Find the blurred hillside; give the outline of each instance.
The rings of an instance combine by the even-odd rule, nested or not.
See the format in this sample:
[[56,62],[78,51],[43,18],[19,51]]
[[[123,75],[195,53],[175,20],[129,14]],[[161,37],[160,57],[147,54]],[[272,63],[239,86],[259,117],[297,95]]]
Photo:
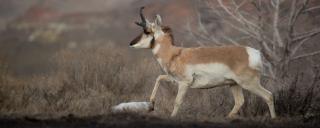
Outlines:
[[141,28],[137,27],[133,22],[139,20],[138,11],[141,6],[147,6],[146,13],[151,21],[156,14],[162,14],[165,24],[172,26],[178,40],[187,40],[181,35],[185,34],[181,28],[194,17],[194,7],[190,1],[180,0],[159,0],[151,2],[146,0],[127,0],[123,1],[113,0],[70,0],[64,1],[48,0],[44,1],[40,0],[21,1],[17,0],[0,0],[0,57],[9,63],[9,67],[14,75],[25,76],[29,76],[35,73],[44,73],[55,67],[49,63],[53,54],[62,49],[69,49],[76,50],[82,47],[99,47],[99,45],[110,42],[121,46],[122,48],[127,49],[128,42],[141,32]]

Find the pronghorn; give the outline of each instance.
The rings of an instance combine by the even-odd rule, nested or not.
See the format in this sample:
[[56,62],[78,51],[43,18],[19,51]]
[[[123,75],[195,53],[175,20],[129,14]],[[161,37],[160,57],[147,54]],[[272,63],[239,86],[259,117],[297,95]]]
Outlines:
[[130,43],[130,47],[139,48],[151,49],[156,59],[166,74],[158,76],[150,98],[150,101],[154,106],[156,93],[159,87],[160,81],[175,81],[178,85],[178,92],[175,101],[174,108],[171,114],[173,118],[177,113],[184,99],[186,93],[189,88],[203,89],[204,88],[211,88],[228,85],[233,95],[235,104],[228,117],[235,117],[244,102],[243,89],[245,89],[263,98],[267,104],[272,118],[277,117],[274,108],[274,102],[272,93],[264,88],[260,84],[260,76],[262,68],[262,59],[259,51],[251,47],[239,46],[202,47],[192,48],[175,47],[172,33],[169,27],[162,26],[161,21],[161,17],[157,15],[154,22],[150,22],[143,16],[143,6],[140,10],[140,15],[142,22],[137,22],[135,23],[143,28],[143,32]]

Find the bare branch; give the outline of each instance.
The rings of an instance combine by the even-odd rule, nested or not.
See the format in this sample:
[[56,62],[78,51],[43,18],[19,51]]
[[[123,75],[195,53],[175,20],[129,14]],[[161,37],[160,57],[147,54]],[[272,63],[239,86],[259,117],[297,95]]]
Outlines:
[[198,15],[198,19],[197,17],[198,21],[199,29],[204,32],[204,33],[208,35],[209,33],[204,26],[201,20],[201,16],[199,12],[197,13]]
[[246,18],[245,18],[241,12],[242,11],[236,10],[240,8],[240,5],[236,5],[238,4],[233,0],[231,1],[236,8],[237,9],[233,11],[238,15],[238,19],[239,17],[243,22],[244,20],[245,25],[249,27],[252,27],[253,30],[258,30],[261,28],[253,22],[250,21]]
[[302,40],[292,49],[294,50],[291,50],[291,55],[289,56],[292,56],[296,54],[299,49],[300,49],[302,45],[310,39],[312,38],[306,38]]
[[313,30],[308,32],[304,32],[300,34],[294,35],[296,36],[293,40],[293,41],[297,41],[302,40],[306,38],[310,38],[320,33],[320,29],[315,29],[317,30]]
[[271,69],[273,69],[271,63],[265,62],[263,64],[266,69],[268,72],[267,74],[272,75],[270,77],[274,79],[275,79],[275,74],[273,70]]
[[296,8],[297,0],[293,0],[293,2],[291,4],[290,13],[290,17],[288,23],[289,21],[288,26],[288,39],[291,39],[293,35],[292,35],[294,32],[294,27],[293,23],[295,16]]
[[[243,0],[236,8],[235,11],[237,12],[242,6],[246,4],[247,0]],[[235,4],[234,0],[233,1]]]
[[275,0],[275,4],[274,2],[275,6],[274,17],[273,22],[274,38],[276,40],[277,40],[279,46],[282,47],[284,46],[284,43],[281,37],[278,26],[279,18],[279,12],[280,2],[279,0]]
[[240,45],[238,42],[228,36],[227,36],[224,34],[221,36],[226,40],[230,42],[234,45]]
[[292,19],[292,25],[296,25],[295,24],[298,18],[306,7],[308,5],[309,1],[310,0],[304,0],[303,4],[295,13]]
[[186,25],[187,31],[188,31],[190,36],[192,36],[195,40],[196,38],[196,43],[201,46],[204,46],[204,44],[199,41],[198,41],[191,28],[191,26],[189,22],[187,22],[187,27]]
[[221,0],[218,0],[220,6],[231,16],[236,20],[241,23],[244,23],[239,19],[241,18],[239,18],[235,15],[233,14],[235,13],[233,13],[223,4]]
[[299,38],[293,40],[299,43],[293,48],[293,50],[291,51],[291,55],[289,56],[292,56],[296,54],[296,53],[303,44],[309,40],[312,39],[313,36],[315,36],[320,33],[320,29],[315,29],[317,30],[311,30],[313,31],[305,32],[298,35],[301,35],[297,37]]
[[221,43],[220,42],[215,36],[210,36],[210,39],[216,43],[216,44],[220,46],[221,45],[223,44]]
[[262,41],[261,44],[262,42],[262,50],[264,50],[264,54],[268,55],[268,61],[272,62],[272,61],[276,62],[280,60],[280,57],[274,52],[276,51],[272,51],[269,46],[268,46],[266,42]]
[[304,10],[303,13],[304,13],[318,9],[320,9],[320,6],[314,6],[316,7],[311,7]]
[[302,59],[302,58],[314,56],[320,54],[320,50],[318,51],[317,51],[310,53],[300,55],[295,57],[290,60],[293,60]]
[[[248,28],[251,32],[251,33],[255,33],[257,31],[254,31],[260,29],[257,25],[250,21],[245,18],[244,17],[241,13],[237,12],[235,13],[238,15],[234,15],[236,14],[232,12],[231,11],[228,7],[225,6],[221,0],[218,0],[219,4],[230,16],[243,25]],[[233,0],[232,2],[234,2]],[[236,6],[237,8],[237,5]]]

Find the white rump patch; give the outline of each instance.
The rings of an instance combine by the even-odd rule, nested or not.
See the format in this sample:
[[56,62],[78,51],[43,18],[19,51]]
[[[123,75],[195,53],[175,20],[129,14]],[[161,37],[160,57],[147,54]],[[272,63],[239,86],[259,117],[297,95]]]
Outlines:
[[261,70],[262,66],[262,62],[261,55],[260,51],[259,51],[255,49],[250,47],[246,47],[246,50],[249,56],[249,66],[254,69],[259,70]]
[[152,107],[152,103],[150,102],[129,102],[125,103],[122,103],[113,107],[112,108],[112,112],[116,113],[119,112],[145,112],[149,111]]

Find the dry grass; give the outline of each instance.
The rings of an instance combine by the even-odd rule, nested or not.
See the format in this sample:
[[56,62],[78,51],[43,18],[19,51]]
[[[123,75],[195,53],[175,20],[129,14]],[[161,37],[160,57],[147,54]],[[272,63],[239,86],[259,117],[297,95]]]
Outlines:
[[132,62],[127,58],[128,53],[118,48],[114,51],[115,47],[112,45],[108,45],[98,48],[84,48],[80,50],[63,50],[56,54],[52,62],[56,70],[49,74],[37,76],[33,76],[32,79],[26,80],[24,81],[12,80],[6,84],[1,85],[1,108],[0,110],[2,115],[29,115],[52,116],[58,116],[72,114],[80,116],[88,116],[108,113],[111,105],[114,105],[122,101],[137,100],[145,100],[152,86],[146,86],[147,84],[151,84],[156,72],[154,72],[155,63],[150,62],[150,60],[143,60],[137,63],[136,62]]
[[[24,80],[19,80],[9,77],[5,71],[1,75],[5,80],[1,79],[0,94],[0,114],[3,116],[14,116],[57,117],[70,115],[81,116],[79,117],[109,114],[111,106],[115,105],[121,102],[132,101],[144,101],[148,100],[156,78],[161,72],[158,65],[152,58],[147,57],[143,58],[138,61],[132,61],[128,52],[111,44],[107,44],[98,48],[81,48],[81,50],[63,50],[57,53],[52,60],[54,71],[48,74],[39,76],[33,76],[32,79]],[[274,92],[275,94],[277,113],[283,116],[302,116],[306,118],[310,118],[319,115],[319,87],[317,87],[319,77],[317,76],[312,83],[303,83],[299,82],[299,77],[289,86],[284,86]],[[178,118],[184,117],[184,119],[207,120],[217,119],[225,116],[233,108],[233,99],[227,87],[205,90],[192,90],[187,94],[186,101],[183,105]],[[156,104],[156,111],[150,114],[162,117],[168,117],[173,107],[173,103],[176,92],[176,87],[172,84],[163,82],[157,95]],[[261,99],[246,92],[246,102],[240,112],[240,116],[252,117],[259,116],[264,118],[269,116],[267,106]]]

